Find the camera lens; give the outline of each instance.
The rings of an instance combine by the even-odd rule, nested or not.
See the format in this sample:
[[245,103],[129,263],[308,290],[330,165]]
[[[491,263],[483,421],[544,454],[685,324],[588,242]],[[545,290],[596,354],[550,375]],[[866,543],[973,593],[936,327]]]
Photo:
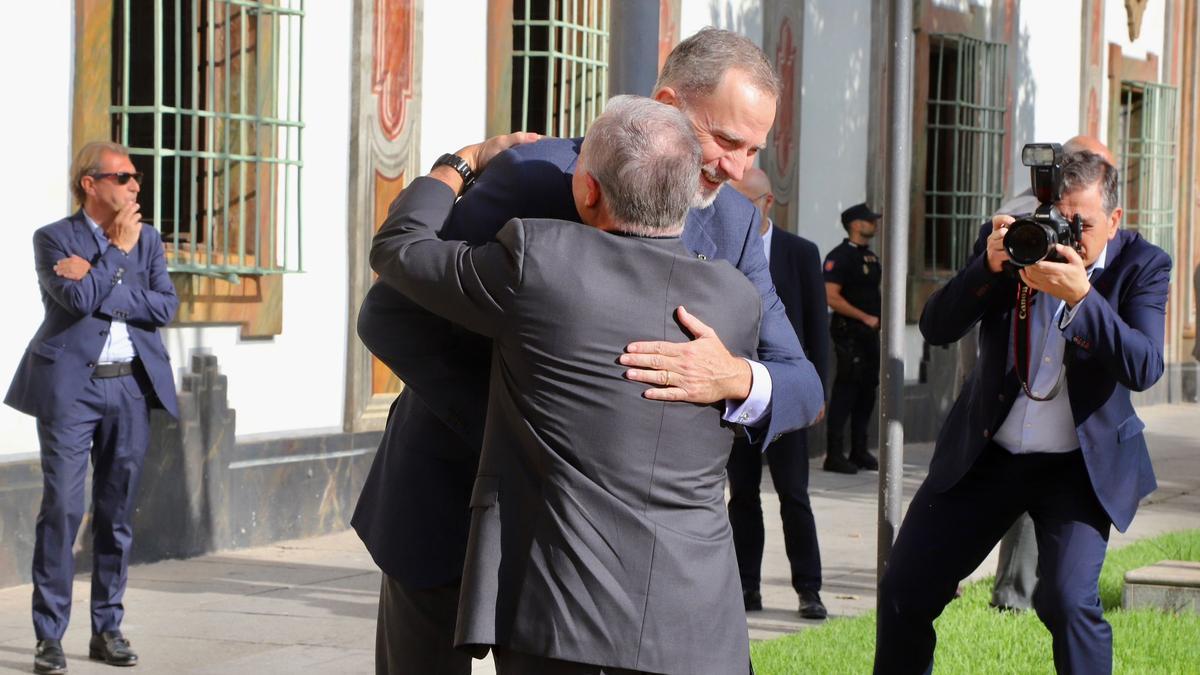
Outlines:
[[1022,267],[1034,264],[1044,259],[1053,248],[1055,241],[1054,232],[1044,224],[1028,219],[1021,219],[1011,224],[1004,238],[1004,245],[1011,261],[1018,267]]

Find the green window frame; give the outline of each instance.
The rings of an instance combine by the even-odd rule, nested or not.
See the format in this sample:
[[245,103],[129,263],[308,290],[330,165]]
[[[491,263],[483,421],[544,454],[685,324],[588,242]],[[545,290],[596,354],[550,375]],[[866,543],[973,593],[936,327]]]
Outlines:
[[564,137],[582,136],[592,121],[601,113],[608,98],[609,0],[515,0],[513,7],[513,75],[512,122],[515,130],[524,130]]
[[925,280],[940,281],[953,275],[968,259],[981,223],[990,217],[1002,203],[1004,178],[1007,46],[955,34],[931,34],[929,40],[929,92],[927,101],[924,209],[923,270],[918,274]]
[[1175,247],[1177,127],[1177,91],[1175,87],[1147,82],[1123,80],[1120,86],[1120,96],[1116,104],[1116,130],[1124,224],[1173,256]]
[[240,275],[270,275],[303,271],[300,196],[302,192],[302,71],[304,0],[118,0],[114,13],[113,87],[112,114],[114,137],[129,148],[136,166],[148,176],[142,188],[143,218],[161,230],[166,248],[168,271],[219,277],[236,283]]

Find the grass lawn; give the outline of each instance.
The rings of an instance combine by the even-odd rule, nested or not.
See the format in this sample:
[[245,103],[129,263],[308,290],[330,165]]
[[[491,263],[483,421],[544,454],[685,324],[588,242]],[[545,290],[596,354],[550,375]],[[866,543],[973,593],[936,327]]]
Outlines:
[[[1125,611],[1120,609],[1124,572],[1166,559],[1200,561],[1200,530],[1190,530],[1143,540],[1108,552],[1100,578],[1101,600],[1114,634],[1114,671],[1120,673],[1200,673],[1200,616],[1193,614],[1168,614],[1152,610]],[[935,623],[938,636],[934,673],[1054,673],[1050,635],[1033,613],[1001,613],[989,608],[992,577],[964,586],[962,597],[953,601]],[[774,640],[751,644],[751,655],[757,675],[781,675],[871,672],[875,639],[875,612],[858,617],[833,619],[820,626]]]

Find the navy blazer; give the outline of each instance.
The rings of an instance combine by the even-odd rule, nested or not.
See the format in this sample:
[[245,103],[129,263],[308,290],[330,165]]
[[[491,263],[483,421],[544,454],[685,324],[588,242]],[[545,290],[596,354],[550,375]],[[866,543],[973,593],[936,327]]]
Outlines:
[[[1140,499],[1157,488],[1143,433],[1144,424],[1135,414],[1129,392],[1146,390],[1162,376],[1165,314],[1171,263],[1166,253],[1131,231],[1120,230],[1108,244],[1105,267],[1092,281],[1092,287],[1063,333],[1068,344],[1064,356],[1068,394],[1082,453],[1095,494],[1118,530],[1125,531],[1132,519]],[[931,345],[953,344],[979,322],[979,358],[939,434],[927,479],[934,490],[945,491],[957,483],[966,473],[1007,416],[1021,386],[1014,370],[1007,365],[1017,282],[1012,276],[992,273],[986,265],[985,242],[992,229],[990,223],[982,226],[971,261],[949,282],[930,297],[920,319],[920,331]]]
[[[47,420],[65,413],[87,381],[104,346],[112,318],[124,320],[136,351],[148,375],[159,403],[173,416],[178,416],[175,388],[169,358],[157,329],[170,323],[178,306],[178,299],[166,269],[163,245],[157,229],[143,223],[139,240],[129,255],[110,245],[102,256],[90,226],[81,212],[36,230],[33,237],[35,263],[44,309],[44,319],[24,353],[4,402],[19,411]],[[53,269],[57,261],[75,254],[91,262],[92,268],[82,280],[74,281],[58,276]]]
[[829,320],[820,253],[815,243],[773,225],[769,263],[771,276],[777,293],[786,308],[786,314],[800,341],[805,354],[814,365],[822,383],[827,382],[827,370],[829,363]]
[[[482,441],[490,365],[490,342],[427,312],[382,282],[374,284],[359,310],[358,333],[364,344],[406,383],[395,404],[351,523],[383,572],[415,588],[448,583],[460,575],[466,547],[470,495]],[[681,239],[694,254],[727,260],[752,281],[764,301],[757,357],[772,375],[772,411],[767,428],[756,435],[763,445],[783,433],[810,424],[823,404],[823,391],[813,365],[807,360],[772,285],[759,234],[757,209],[735,190],[723,189],[709,208],[691,210]],[[475,243],[489,242],[511,216],[579,221],[569,187],[581,139],[545,139],[498,155],[455,207],[440,236]]]

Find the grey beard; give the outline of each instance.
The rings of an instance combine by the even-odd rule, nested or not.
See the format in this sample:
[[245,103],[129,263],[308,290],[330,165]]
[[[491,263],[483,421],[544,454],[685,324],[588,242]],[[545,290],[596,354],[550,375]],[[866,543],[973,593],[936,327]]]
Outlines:
[[718,194],[725,184],[724,182],[721,182],[713,192],[706,193],[702,190],[698,190],[693,205],[694,208],[707,208],[714,202]]

